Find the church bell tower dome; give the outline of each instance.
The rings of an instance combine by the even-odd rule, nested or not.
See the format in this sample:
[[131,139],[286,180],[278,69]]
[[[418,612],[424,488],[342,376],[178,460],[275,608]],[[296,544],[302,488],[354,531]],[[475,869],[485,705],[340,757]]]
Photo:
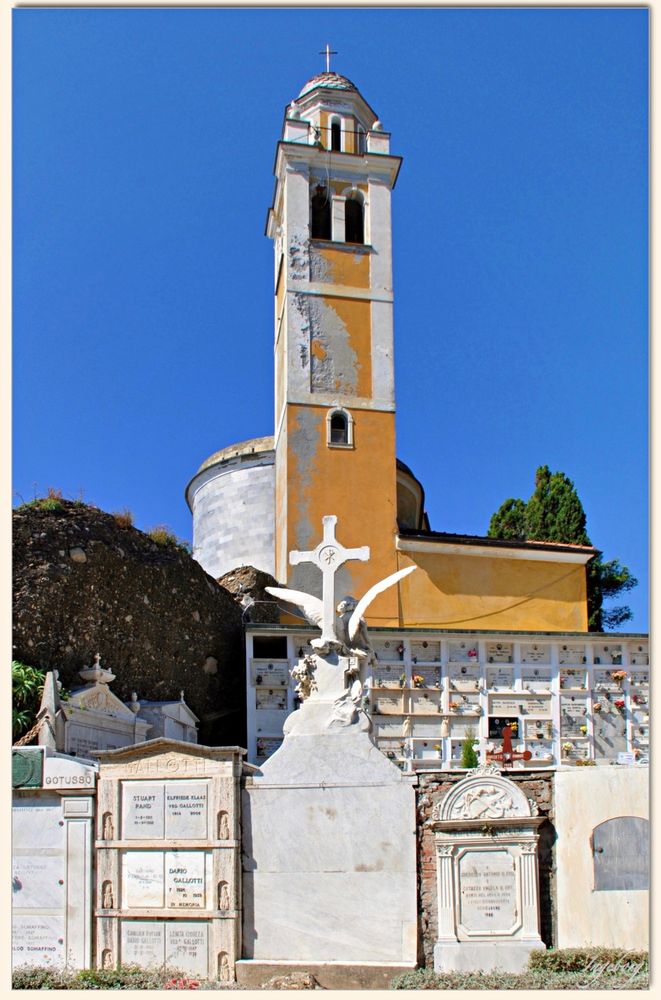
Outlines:
[[332,71],[319,73],[313,77],[304,85],[299,94],[299,98],[304,96],[315,88],[320,87],[341,90],[358,92],[356,86],[347,78]]

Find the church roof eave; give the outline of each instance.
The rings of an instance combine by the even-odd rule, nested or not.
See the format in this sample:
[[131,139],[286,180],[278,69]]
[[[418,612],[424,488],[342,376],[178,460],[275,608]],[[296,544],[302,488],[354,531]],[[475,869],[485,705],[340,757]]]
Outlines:
[[465,535],[443,532],[400,529],[397,538],[397,550],[402,551],[445,551],[451,553],[463,553],[467,555],[491,555],[495,557],[581,563],[585,565],[601,553],[595,547],[551,542],[506,540],[483,536]]

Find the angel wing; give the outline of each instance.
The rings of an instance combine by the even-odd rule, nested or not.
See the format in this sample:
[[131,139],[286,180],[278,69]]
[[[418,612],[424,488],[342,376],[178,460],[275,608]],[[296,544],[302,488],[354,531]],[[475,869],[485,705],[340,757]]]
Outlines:
[[294,605],[302,612],[304,617],[311,623],[321,628],[323,619],[323,604],[322,600],[312,595],[306,593],[285,588],[271,587],[265,587],[266,592],[281,600]]
[[348,625],[348,633],[350,641],[354,640],[358,633],[361,621],[367,608],[378,595],[415,570],[417,566],[411,566],[398,571],[375,584],[366,593],[360,600],[351,615]]

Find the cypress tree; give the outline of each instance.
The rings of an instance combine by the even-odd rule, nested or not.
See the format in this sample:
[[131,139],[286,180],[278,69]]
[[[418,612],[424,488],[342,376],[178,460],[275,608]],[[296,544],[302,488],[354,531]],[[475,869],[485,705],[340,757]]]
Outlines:
[[[585,511],[572,481],[562,472],[553,472],[545,465],[536,469],[535,490],[527,502],[512,498],[505,501],[492,517],[489,524],[488,537],[515,540],[547,541],[567,544],[592,545],[587,533]],[[633,617],[629,606],[603,607],[604,601],[613,599],[636,586],[638,580],[616,559],[604,563],[600,553],[587,567],[588,628],[591,632],[617,628]]]

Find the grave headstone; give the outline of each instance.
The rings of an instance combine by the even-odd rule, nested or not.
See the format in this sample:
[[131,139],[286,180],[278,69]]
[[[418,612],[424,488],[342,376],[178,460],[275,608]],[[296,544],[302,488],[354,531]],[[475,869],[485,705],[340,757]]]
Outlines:
[[525,969],[531,950],[544,948],[539,931],[537,852],[539,818],[535,804],[528,800],[518,786],[503,776],[495,764],[487,764],[476,768],[454,786],[436,807],[432,815],[436,846],[438,899],[438,939],[434,949],[434,968],[438,971],[486,971],[498,968],[517,973]]
[[94,812],[96,765],[77,761],[46,747],[29,747],[13,753],[12,862],[12,963],[14,967],[24,964],[46,966],[90,967],[92,931],[92,876],[91,835]]
[[130,963],[174,967],[200,978],[221,978],[232,982],[241,946],[239,783],[245,751],[237,747],[211,748],[160,737],[132,747],[97,753],[100,761],[97,831],[96,940],[96,965],[107,967]]

